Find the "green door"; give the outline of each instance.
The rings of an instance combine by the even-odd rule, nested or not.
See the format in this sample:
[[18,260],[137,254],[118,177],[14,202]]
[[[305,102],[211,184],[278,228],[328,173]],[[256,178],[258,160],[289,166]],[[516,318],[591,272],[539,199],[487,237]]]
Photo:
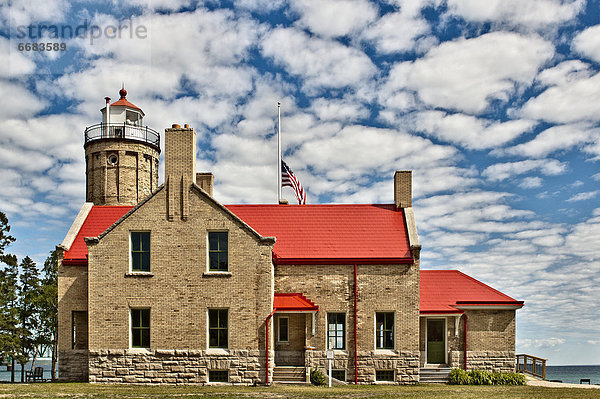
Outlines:
[[445,363],[445,320],[441,319],[427,319],[427,363],[432,364],[440,364]]

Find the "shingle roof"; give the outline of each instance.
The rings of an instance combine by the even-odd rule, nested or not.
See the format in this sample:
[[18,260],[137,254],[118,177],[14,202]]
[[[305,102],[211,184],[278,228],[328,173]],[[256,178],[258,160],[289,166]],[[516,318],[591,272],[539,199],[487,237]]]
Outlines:
[[469,276],[457,270],[420,270],[420,310],[421,314],[439,314],[464,313],[461,309],[470,306],[507,306],[522,307],[523,301],[518,301]]
[[226,207],[263,236],[276,236],[276,243],[273,250],[275,262],[295,264],[312,263],[412,263],[413,259],[411,255],[403,211],[396,210],[395,205],[364,205],[345,204],[341,205],[226,205]]
[[87,264],[87,247],[84,241],[84,237],[96,237],[109,227],[132,208],[132,206],[93,206],[90,212],[78,232],[70,248],[65,254],[63,263],[68,264]]

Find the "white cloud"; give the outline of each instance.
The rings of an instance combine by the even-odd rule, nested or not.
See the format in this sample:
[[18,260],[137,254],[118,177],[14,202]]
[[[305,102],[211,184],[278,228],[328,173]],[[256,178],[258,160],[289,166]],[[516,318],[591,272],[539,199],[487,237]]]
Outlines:
[[535,176],[533,177],[527,177],[522,180],[519,184],[520,187],[526,189],[533,188],[537,188],[542,186],[542,179],[539,177]]
[[502,25],[517,26],[528,29],[547,29],[548,25],[561,23],[573,19],[581,12],[585,5],[585,0],[488,0],[484,1],[474,0],[448,0],[448,14],[458,15],[470,21],[481,22],[495,22]]
[[568,150],[576,146],[589,142],[600,133],[599,129],[591,129],[584,125],[559,125],[547,129],[538,134],[535,138],[527,142],[502,150],[493,151],[492,154],[500,154],[504,153],[538,158],[546,156],[554,152]]
[[[569,62],[566,66],[562,64],[552,69],[549,74],[545,76],[545,70],[540,76],[548,82],[555,83],[537,96],[528,100],[518,112],[522,117],[547,121],[553,123],[570,123],[591,121],[595,122],[600,120],[600,91],[596,89],[600,84],[600,73],[590,76],[582,64],[578,62]],[[562,69],[555,73],[557,68]]]
[[125,0],[124,3],[136,6],[143,7],[144,10],[157,10],[176,11],[184,7],[191,5],[192,1],[190,0]]
[[319,119],[323,121],[336,120],[342,122],[353,122],[359,119],[365,118],[369,116],[369,111],[364,105],[351,99],[333,99],[317,98],[311,105],[311,109]]
[[421,131],[432,137],[459,145],[469,149],[479,150],[501,146],[513,140],[522,134],[530,130],[535,126],[535,122],[524,120],[513,120],[505,122],[498,122],[494,120],[482,119],[463,114],[450,114],[440,111],[427,111],[414,114],[409,118],[417,131]]
[[573,40],[572,46],[574,50],[583,55],[597,62],[600,62],[600,25],[596,25],[587,28],[577,35]]
[[526,339],[518,340],[517,345],[522,348],[529,349],[538,349],[548,347],[555,347],[563,344],[567,341],[562,338],[550,337],[552,338],[534,339]]
[[44,22],[49,21],[52,23],[57,24],[64,21],[66,13],[70,8],[70,2],[66,0],[12,0],[7,4],[3,4],[0,8],[0,17],[7,26],[29,25],[36,22]]
[[[363,33],[363,38],[368,41],[373,43],[376,49],[380,53],[387,54],[411,50],[418,45],[418,40],[421,39],[430,32],[430,27],[426,20],[419,14],[411,10],[407,10],[403,7],[401,11],[387,14],[380,18]],[[429,42],[429,46],[436,43]]]
[[308,89],[331,88],[342,88],[363,83],[376,72],[376,68],[366,54],[354,48],[347,47],[337,41],[314,38],[299,30],[291,28],[276,28],[268,33],[262,40],[262,52],[265,57],[272,58],[276,64],[283,66],[290,74],[302,77]]
[[36,68],[35,62],[29,57],[25,56],[23,52],[18,51],[16,41],[11,41],[3,37],[0,37],[0,53],[3,54],[3,62],[0,63],[0,77],[7,78],[14,78],[33,73]]
[[565,201],[571,202],[588,200],[596,197],[600,192],[600,190],[594,190],[596,191],[585,192],[581,192],[576,194],[572,196],[568,199]]
[[377,16],[378,11],[374,4],[365,0],[297,0],[290,3],[290,7],[300,14],[300,18],[297,22],[299,26],[304,27],[317,34],[326,37],[336,37],[348,35],[361,30],[369,23],[374,20]]
[[48,103],[38,97],[21,85],[10,82],[0,79],[0,93],[10,93],[10,95],[4,95],[0,96],[0,114],[2,119],[6,119],[20,117],[28,117],[34,115],[46,107]]
[[[572,253],[585,259],[587,264],[586,269],[593,269],[594,264],[588,263],[592,261],[596,262],[600,261],[600,215],[596,215],[591,218],[575,225],[571,233],[567,236],[566,247],[569,248]],[[599,193],[596,190],[596,195]]]
[[543,175],[557,175],[565,173],[567,166],[567,164],[554,159],[544,159],[542,160],[527,160],[515,162],[504,163],[500,163],[489,166],[482,172],[482,176],[493,182],[502,181],[512,177],[530,172],[538,169]]
[[450,42],[445,42],[431,49],[424,57],[412,62],[397,63],[391,70],[386,87],[391,93],[404,90],[415,90],[422,101],[430,105],[472,113],[482,113],[494,99],[505,103],[516,91],[518,87],[530,84],[541,66],[553,56],[554,50],[552,44],[535,35],[525,36],[508,32],[494,32],[470,39],[460,39]]

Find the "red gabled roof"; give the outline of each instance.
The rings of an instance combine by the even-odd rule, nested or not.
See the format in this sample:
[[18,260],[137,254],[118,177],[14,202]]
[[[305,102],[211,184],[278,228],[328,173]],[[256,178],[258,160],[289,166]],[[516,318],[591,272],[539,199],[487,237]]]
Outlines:
[[411,254],[403,212],[396,209],[394,205],[344,205],[225,205],[229,210],[262,235],[276,237],[273,256],[276,263],[299,264],[363,263],[412,263],[413,259]]
[[456,270],[420,270],[420,310],[421,314],[448,314],[455,313],[459,314],[464,312],[460,308],[470,306],[510,306],[521,307],[524,303],[514,299],[467,275]]
[[288,311],[292,312],[305,311],[318,311],[318,306],[308,299],[303,295],[299,293],[275,293],[274,298],[273,309],[277,311]]
[[138,107],[130,102],[125,98],[121,98],[110,105],[113,106],[125,106],[136,109],[141,111],[141,108]]
[[87,247],[84,241],[84,237],[95,237],[102,233],[122,216],[130,210],[133,206],[93,206],[78,232],[70,248],[65,254],[63,261],[64,264],[79,265],[87,265]]

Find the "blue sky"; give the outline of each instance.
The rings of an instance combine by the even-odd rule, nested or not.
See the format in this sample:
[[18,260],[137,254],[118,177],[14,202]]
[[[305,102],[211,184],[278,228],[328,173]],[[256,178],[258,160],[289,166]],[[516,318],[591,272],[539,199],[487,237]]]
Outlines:
[[[600,346],[600,202],[600,4],[598,0],[418,0],[375,2],[364,0],[237,0],[228,2],[180,0],[129,0],[120,2],[49,0],[14,0],[0,6],[0,135],[0,209],[7,214],[17,241],[9,250],[21,257],[28,255],[40,263],[64,236],[84,199],[83,129],[100,121],[105,95],[116,100],[123,81],[129,93],[127,98],[146,112],[145,122],[159,132],[174,123],[188,123],[198,131],[198,168],[215,174],[215,198],[224,203],[275,203],[277,101],[281,101],[284,157],[307,190],[309,203],[392,203],[393,170],[413,169],[414,206],[422,244],[423,269],[459,269],[526,303],[517,315],[517,351],[548,358],[551,364],[600,364]],[[39,40],[27,28],[85,26],[86,37],[52,36],[51,28],[43,28],[46,42],[65,43],[66,51],[20,52],[17,45]],[[292,200],[294,194],[285,187],[283,195]]]

